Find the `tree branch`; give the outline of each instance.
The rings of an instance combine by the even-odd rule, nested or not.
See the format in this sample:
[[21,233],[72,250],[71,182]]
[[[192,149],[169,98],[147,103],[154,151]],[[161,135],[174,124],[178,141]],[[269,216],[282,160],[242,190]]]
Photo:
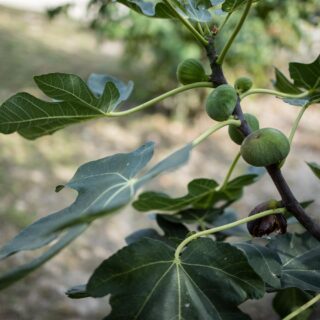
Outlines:
[[[278,191],[282,199],[285,208],[294,215],[299,222],[317,239],[320,241],[320,226],[308,216],[295,197],[283,176],[280,168],[276,165],[271,165],[266,168]],[[227,81],[224,75],[221,65],[217,63],[217,54],[215,48],[214,41],[214,37],[211,37],[208,42],[207,50],[207,54],[210,64],[212,72],[211,79],[214,87],[217,87],[223,84],[227,84]],[[241,121],[240,129],[244,136],[248,136],[251,132],[251,130],[244,118],[243,113],[240,102],[240,98],[239,97],[234,111],[234,116]]]

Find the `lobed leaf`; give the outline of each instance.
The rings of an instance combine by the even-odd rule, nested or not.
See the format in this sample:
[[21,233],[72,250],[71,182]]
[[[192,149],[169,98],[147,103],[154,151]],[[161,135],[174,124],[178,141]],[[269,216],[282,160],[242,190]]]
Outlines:
[[175,319],[217,319],[222,320],[241,319],[250,319],[235,307],[249,298],[258,299],[264,294],[264,284],[251,268],[242,252],[229,244],[216,242],[209,239],[199,239],[191,243],[182,254],[179,261],[174,260],[174,249],[161,241],[152,239],[144,239],[121,250],[106,260],[95,270],[86,287],[86,291],[93,297],[100,297],[111,294],[110,302],[113,311],[104,319],[156,319],[160,320]]
[[[154,144],[150,141],[133,152],[129,153],[118,154],[98,160],[87,163],[81,166],[71,180],[66,186],[78,191],[78,195],[74,203],[68,207],[62,210],[40,219],[24,229],[13,239],[0,249],[0,259],[7,257],[20,251],[37,249],[51,242],[58,237],[65,229],[69,229],[75,226],[81,226],[85,224],[90,224],[93,220],[111,213],[119,209],[130,202],[138,188],[159,174],[166,171],[171,170],[181,165],[187,161],[192,146],[189,144],[175,152],[150,169],[144,174],[137,176],[150,160],[153,154]],[[6,273],[0,280],[0,286],[7,281]]]
[[293,287],[314,292],[320,292],[320,242],[310,236],[307,232],[301,235],[297,234],[289,234],[278,236],[270,241],[268,247],[276,252],[279,256],[282,262],[281,273],[281,284],[283,288],[289,288]]
[[55,100],[50,102],[39,99],[27,93],[22,92],[11,97],[0,106],[0,133],[8,134],[16,132],[28,139],[35,139],[44,135],[51,134],[69,125],[96,118],[103,117],[115,110],[120,103],[129,97],[133,86],[132,81],[127,85],[112,77],[105,76],[102,80],[100,75],[93,75],[89,80],[93,87],[96,86],[99,78],[101,80],[99,90],[104,82],[103,91],[97,98],[81,78],[75,75],[60,73],[52,73],[34,77],[35,82],[38,86],[46,95]]
[[142,193],[139,197],[133,204],[134,208],[140,211],[144,211],[157,210],[167,212],[181,210],[191,206],[194,208],[207,209],[212,207],[216,203],[221,200],[232,202],[237,200],[242,196],[243,188],[255,182],[258,176],[254,174],[247,174],[230,181],[223,190],[218,190],[218,184],[216,181],[208,179],[195,179],[188,184],[188,192],[185,196],[177,198],[170,198],[167,194],[156,192],[148,192]]
[[297,106],[303,106],[312,104],[316,103],[320,101],[320,54],[312,63],[306,64],[295,62],[289,63],[289,72],[291,81],[282,73],[277,69],[275,69],[275,73],[276,79],[273,83],[274,87],[278,89],[279,91],[290,94],[300,94],[306,91],[310,92],[305,97],[297,98],[284,98],[283,100],[288,103]]
[[250,265],[261,278],[268,284],[274,288],[280,288],[281,261],[276,253],[268,248],[251,242],[243,242],[235,244],[236,247],[243,251],[247,258]]

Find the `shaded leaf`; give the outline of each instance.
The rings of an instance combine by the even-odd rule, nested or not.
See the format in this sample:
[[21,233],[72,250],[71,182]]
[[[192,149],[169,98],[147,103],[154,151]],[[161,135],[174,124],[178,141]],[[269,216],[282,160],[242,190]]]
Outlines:
[[169,156],[156,165],[143,175],[136,177],[139,172],[144,168],[151,158],[153,154],[154,144],[150,142],[130,153],[126,153],[118,154],[98,160],[86,163],[79,168],[74,176],[66,186],[78,191],[78,196],[75,202],[70,206],[60,211],[40,219],[24,229],[12,240],[3,247],[0,251],[0,258],[4,258],[10,255],[23,250],[32,250],[43,246],[55,239],[62,230],[74,225],[92,222],[95,219],[115,211],[119,209],[130,202],[135,193],[138,188],[151,179],[164,171],[171,170],[184,163],[188,160],[191,145],[189,144]]
[[307,163],[310,168],[315,175],[316,177],[320,179],[320,165],[314,162],[309,162]]
[[264,292],[263,283],[250,267],[244,255],[237,249],[229,244],[215,242],[209,239],[199,239],[191,243],[182,254],[179,263],[174,258],[174,249],[160,241],[152,239],[144,239],[120,250],[97,268],[87,284],[87,290],[92,297],[100,297],[111,294],[110,302],[112,307],[111,313],[105,319],[140,319],[147,320],[156,319],[160,320],[177,319],[221,319],[225,320],[238,319],[250,319],[235,307],[249,298],[260,298]]
[[223,190],[217,190],[218,185],[216,181],[208,179],[195,179],[188,184],[188,192],[184,197],[172,198],[166,194],[157,192],[145,192],[138,196],[140,197],[133,203],[134,208],[140,211],[144,211],[157,210],[166,212],[167,211],[175,211],[184,209],[190,206],[194,208],[207,209],[212,207],[216,203],[221,200],[232,202],[238,200],[242,195],[244,187],[253,183],[256,181],[257,175],[253,174],[248,174],[236,178],[230,181]]
[[70,298],[75,299],[79,299],[83,298],[90,297],[90,296],[87,291],[85,283],[84,285],[80,285],[70,288],[66,293],[66,295]]
[[[273,300],[273,306],[275,310],[281,318],[283,318],[294,311],[298,308],[306,303],[313,298],[311,295],[303,291],[296,288],[288,288],[277,292],[277,293]],[[297,320],[308,320],[313,308],[308,308],[292,319]]]
[[181,241],[187,237],[189,230],[182,224],[177,222],[173,222],[165,219],[162,215],[157,215],[156,218],[158,226],[161,228],[164,234],[160,235],[155,229],[147,228],[149,229],[142,229],[137,231],[126,237],[126,243],[131,244],[140,240],[144,238],[150,238],[159,240],[163,241],[172,246],[177,246]]
[[281,284],[283,288],[295,287],[304,290],[316,292],[320,292],[320,242],[313,238],[307,233],[301,235],[297,234],[288,234],[276,237],[269,242],[268,247],[276,252],[279,256],[282,262],[281,275]]
[[47,134],[51,134],[71,124],[87,120],[105,116],[119,105],[119,103],[129,96],[133,85],[129,83],[126,88],[119,80],[115,81],[112,77],[106,82],[101,96],[97,98],[81,78],[75,75],[60,73],[53,73],[34,77],[36,83],[41,90],[49,97],[56,100],[52,102],[44,101],[24,92],[16,94],[3,103],[0,108],[0,132],[6,134],[17,132],[27,139],[34,139]]
[[280,288],[281,261],[276,253],[266,247],[250,242],[243,242],[235,244],[236,247],[243,251],[247,258],[250,265],[261,278],[265,282],[274,288]]
[[295,86],[291,81],[286,78],[286,77],[279,69],[275,68],[275,81],[273,81],[273,84],[276,89],[282,92],[292,94],[299,94],[303,92]]
[[320,87],[320,55],[311,63],[307,64],[295,62],[290,63],[289,65],[289,69],[290,75],[296,87],[303,88],[308,90],[313,89],[319,89]]
[[300,94],[306,91],[310,91],[305,97],[297,98],[283,98],[283,102],[284,101],[292,105],[299,106],[304,106],[319,102],[320,100],[320,54],[313,63],[306,64],[295,62],[289,63],[289,70],[290,78],[293,80],[291,81],[287,78],[277,69],[275,69],[276,79],[273,83],[274,87],[278,89],[279,91],[290,94]]

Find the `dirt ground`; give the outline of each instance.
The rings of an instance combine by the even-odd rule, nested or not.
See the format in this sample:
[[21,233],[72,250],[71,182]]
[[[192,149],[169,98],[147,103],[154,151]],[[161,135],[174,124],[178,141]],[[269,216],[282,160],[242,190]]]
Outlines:
[[[211,124],[202,111],[193,122],[185,123],[169,119],[160,114],[132,116],[124,120],[106,119],[73,126],[52,136],[44,137],[36,141],[27,141],[15,134],[8,136],[0,135],[0,194],[1,198],[0,217],[1,228],[0,244],[4,243],[23,227],[38,218],[65,207],[74,200],[75,192],[66,189],[58,194],[54,192],[55,185],[66,183],[82,163],[116,153],[130,151],[149,140],[156,141],[157,147],[154,162],[174,149],[192,140]],[[75,320],[98,320],[108,313],[109,308],[107,299],[69,300],[64,293],[72,285],[85,283],[91,273],[100,262],[124,245],[124,239],[129,233],[142,227],[153,226],[153,222],[147,215],[139,213],[129,207],[121,212],[95,222],[86,233],[56,257],[39,270],[0,294],[0,320],[54,320],[58,319]],[[92,35],[75,24],[61,19],[49,24],[40,16],[32,13],[17,13],[0,7],[0,102],[18,91],[24,90],[38,95],[32,82],[32,75],[54,71],[72,72],[85,77],[91,72],[106,72],[121,77],[115,56],[101,49]],[[284,168],[284,174],[299,200],[316,199],[308,211],[320,222],[319,205],[320,184],[307,167],[305,161],[319,161],[320,155],[319,126],[320,110],[319,105],[311,107],[305,115],[295,138],[293,148]],[[178,196],[185,192],[185,186],[192,178],[209,177],[221,180],[238,148],[229,141],[226,130],[221,130],[197,148],[188,164],[170,175],[164,175],[148,185],[146,189],[161,190]],[[245,111],[251,112],[260,117],[262,127],[272,126],[288,132],[299,110],[272,97],[259,97],[255,100],[248,98],[244,104]],[[254,205],[271,198],[279,198],[268,176],[264,176],[255,186],[247,188],[244,199],[234,206],[240,216],[245,216]],[[254,320],[276,320],[277,316],[270,311],[270,296],[261,301],[244,304],[243,309],[251,314]],[[0,265],[0,271],[25,260],[29,255],[21,254]],[[241,161],[235,174],[243,173],[248,167]],[[180,101],[171,99],[172,108]],[[64,35],[68,27],[68,38]],[[315,56],[310,52],[310,60]]]

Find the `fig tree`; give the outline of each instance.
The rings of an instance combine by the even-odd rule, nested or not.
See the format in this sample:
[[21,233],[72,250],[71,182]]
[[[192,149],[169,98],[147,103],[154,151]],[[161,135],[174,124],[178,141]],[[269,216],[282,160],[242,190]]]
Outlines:
[[289,154],[290,148],[290,144],[288,138],[280,131],[276,129],[272,128],[264,128],[256,131],[247,136],[244,140],[241,146],[241,154],[244,160],[248,163],[254,166],[258,167],[267,166],[273,164],[280,163]]
[[[228,132],[230,137],[236,144],[241,145],[245,137],[238,127],[233,125],[230,125],[228,129]],[[253,132],[259,129],[259,122],[257,118],[254,115],[247,113],[244,114],[244,119],[245,119],[250,128]]]
[[232,114],[235,108],[237,101],[238,97],[236,92],[234,88],[229,85],[225,84],[218,87],[213,91],[209,95],[206,102],[206,110],[208,115],[213,119],[217,121],[224,121],[228,119]]
[[202,64],[197,60],[193,59],[186,59],[178,65],[176,75],[177,73],[177,78],[180,83],[185,85],[197,82],[208,81],[208,77],[206,74]]

